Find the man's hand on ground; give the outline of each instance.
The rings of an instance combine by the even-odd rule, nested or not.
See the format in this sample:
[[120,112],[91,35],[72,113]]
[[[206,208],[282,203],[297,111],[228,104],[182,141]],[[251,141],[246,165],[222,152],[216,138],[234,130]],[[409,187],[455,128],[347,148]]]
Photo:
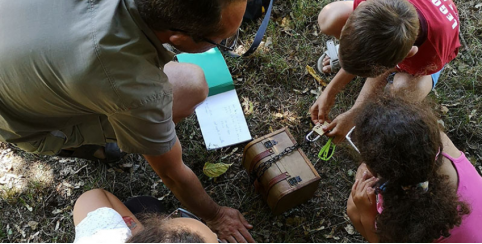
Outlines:
[[218,234],[218,238],[222,241],[227,242],[251,242],[251,243],[255,242],[254,240],[248,231],[248,229],[252,229],[252,225],[247,222],[244,217],[238,210],[223,206],[222,206],[213,220],[206,221],[208,226],[210,227],[212,231]]

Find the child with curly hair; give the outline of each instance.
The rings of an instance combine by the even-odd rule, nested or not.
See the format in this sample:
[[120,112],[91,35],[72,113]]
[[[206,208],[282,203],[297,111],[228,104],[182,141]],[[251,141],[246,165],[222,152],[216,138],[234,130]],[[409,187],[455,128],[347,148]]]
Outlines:
[[356,120],[356,128],[347,137],[353,139],[353,145],[357,148],[364,163],[358,168],[356,179],[347,203],[347,213],[356,228],[369,242],[482,242],[482,233],[479,229],[482,225],[482,178],[466,157],[439,128],[437,120],[430,108],[398,98],[384,96],[374,101],[370,101],[362,108]]

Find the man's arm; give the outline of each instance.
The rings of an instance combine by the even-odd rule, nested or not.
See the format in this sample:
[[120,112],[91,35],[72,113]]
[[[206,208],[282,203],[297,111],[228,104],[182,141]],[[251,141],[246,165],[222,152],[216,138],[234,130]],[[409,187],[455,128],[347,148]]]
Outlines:
[[334,103],[336,96],[340,91],[344,89],[347,84],[356,76],[348,73],[342,69],[340,70],[330,83],[328,85],[310,109],[311,116],[314,123],[322,123],[328,119],[329,112]]
[[255,242],[246,228],[252,228],[238,211],[230,208],[220,206],[212,200],[212,198],[206,193],[199,180],[192,170],[183,163],[182,158],[182,149],[178,139],[172,149],[168,152],[162,155],[153,156],[149,155],[143,155],[154,170],[161,178],[166,186],[172,191],[179,201],[195,214],[205,220],[213,231],[217,232],[220,239],[224,239],[231,242],[246,242],[244,241]]

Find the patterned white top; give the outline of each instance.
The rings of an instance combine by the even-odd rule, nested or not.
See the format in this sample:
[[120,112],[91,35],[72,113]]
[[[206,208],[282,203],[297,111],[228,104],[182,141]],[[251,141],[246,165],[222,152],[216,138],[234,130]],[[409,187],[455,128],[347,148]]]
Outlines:
[[104,207],[88,213],[86,217],[75,227],[75,238],[74,243],[123,243],[132,236],[131,231],[125,223],[121,215],[112,208]]

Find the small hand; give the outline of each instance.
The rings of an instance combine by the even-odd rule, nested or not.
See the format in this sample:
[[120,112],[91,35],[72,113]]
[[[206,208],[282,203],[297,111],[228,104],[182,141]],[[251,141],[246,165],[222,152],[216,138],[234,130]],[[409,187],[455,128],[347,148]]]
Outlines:
[[342,142],[347,134],[354,125],[354,115],[350,110],[346,112],[337,116],[329,125],[321,127],[326,133],[325,135],[329,137],[333,137],[334,138],[333,142],[336,144]]
[[329,121],[328,115],[334,103],[334,99],[329,98],[327,94],[328,93],[322,93],[315,102],[310,108],[310,110],[311,118],[314,124],[318,124],[318,123],[322,124],[326,121]]
[[353,201],[360,212],[360,214],[364,214],[374,216],[376,213],[376,199],[374,185],[377,183],[378,179],[374,177],[369,173],[366,170],[361,179],[357,179],[352,188],[351,192]]
[[229,242],[233,243],[238,242],[255,242],[251,235],[249,233],[247,229],[251,229],[254,227],[247,222],[242,214],[238,210],[223,206],[222,206],[214,219],[210,221],[206,221],[208,226],[210,227],[213,232],[217,233],[220,240],[224,242]]

